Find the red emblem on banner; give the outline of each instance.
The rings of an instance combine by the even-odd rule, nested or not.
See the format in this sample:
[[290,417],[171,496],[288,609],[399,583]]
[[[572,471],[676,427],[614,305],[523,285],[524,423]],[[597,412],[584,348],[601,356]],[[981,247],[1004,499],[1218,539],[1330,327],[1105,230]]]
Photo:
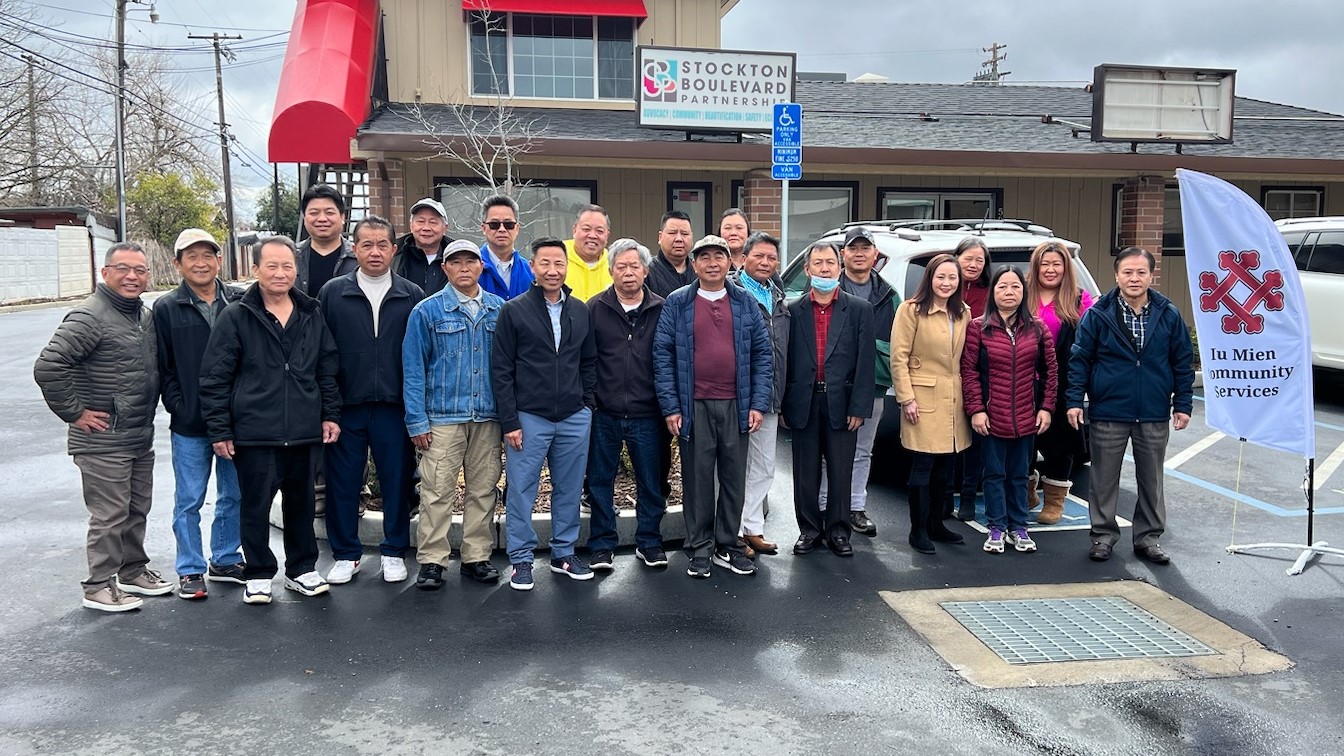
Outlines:
[[[1225,306],[1231,314],[1224,315],[1221,321],[1222,330],[1229,334],[1244,332],[1248,334],[1262,333],[1265,319],[1254,311],[1263,305],[1269,311],[1281,311],[1284,306],[1284,297],[1281,290],[1284,282],[1281,270],[1267,271],[1261,279],[1252,273],[1260,267],[1260,253],[1254,249],[1237,252],[1226,250],[1218,254],[1218,264],[1227,274],[1220,280],[1215,272],[1201,272],[1199,280],[1203,293],[1199,298],[1200,309],[1205,312],[1215,312]],[[1250,294],[1240,301],[1232,295],[1238,283],[1250,290]]]

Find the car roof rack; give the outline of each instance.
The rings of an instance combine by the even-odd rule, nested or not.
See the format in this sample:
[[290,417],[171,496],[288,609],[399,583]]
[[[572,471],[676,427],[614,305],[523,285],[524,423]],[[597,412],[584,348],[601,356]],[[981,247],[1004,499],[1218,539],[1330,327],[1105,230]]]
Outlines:
[[959,219],[925,220],[874,220],[850,222],[828,233],[839,233],[853,227],[866,226],[886,229],[894,233],[904,230],[912,232],[945,230],[954,231],[963,230],[982,234],[986,231],[1017,231],[1045,237],[1055,237],[1054,231],[1027,219]]

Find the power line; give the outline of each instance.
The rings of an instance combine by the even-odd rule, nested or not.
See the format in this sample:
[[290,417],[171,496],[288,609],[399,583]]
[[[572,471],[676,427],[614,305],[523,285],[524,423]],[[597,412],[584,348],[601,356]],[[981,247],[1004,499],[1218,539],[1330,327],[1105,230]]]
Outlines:
[[[231,27],[202,24],[189,24],[161,20],[155,23],[162,25],[172,26],[189,29],[200,29],[208,26],[229,31],[274,32],[285,32],[289,31],[267,28]],[[114,19],[113,15],[35,2],[31,0],[20,0],[28,5],[46,9],[110,19]],[[143,23],[143,21],[127,19],[132,23]]]
[[[118,47],[113,41],[100,37],[39,27],[28,27],[21,24],[24,19],[0,11],[0,24],[16,30],[35,35],[56,43],[66,42],[83,46],[110,50],[114,50]],[[166,54],[189,55],[209,54],[207,50],[196,47],[161,45],[142,45],[128,42],[125,47],[129,50]],[[282,49],[288,45],[287,40],[254,45],[235,46],[231,48],[235,53]],[[288,35],[288,32],[279,32],[258,39],[267,39]]]

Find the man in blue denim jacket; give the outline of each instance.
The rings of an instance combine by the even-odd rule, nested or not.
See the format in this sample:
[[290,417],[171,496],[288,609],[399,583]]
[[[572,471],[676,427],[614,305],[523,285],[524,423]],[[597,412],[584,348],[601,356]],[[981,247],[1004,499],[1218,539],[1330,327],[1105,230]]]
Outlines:
[[501,573],[489,562],[492,545],[490,527],[501,470],[501,431],[491,379],[491,350],[502,299],[479,286],[483,266],[479,246],[461,239],[448,244],[441,262],[449,285],[416,306],[408,323],[402,352],[407,432],[420,452],[421,502],[417,532],[419,571],[415,584],[424,591],[441,588],[450,552],[448,537],[458,473],[463,473],[465,484],[461,575],[482,582],[495,582]]

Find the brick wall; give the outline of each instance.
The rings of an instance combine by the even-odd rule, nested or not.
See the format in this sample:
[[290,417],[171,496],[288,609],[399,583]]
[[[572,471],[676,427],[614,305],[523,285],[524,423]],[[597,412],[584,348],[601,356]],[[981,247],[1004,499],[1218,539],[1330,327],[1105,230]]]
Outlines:
[[[401,160],[386,160],[379,163],[371,162],[369,180],[370,208],[376,213],[388,217],[400,230],[407,222],[404,169]],[[385,184],[387,195],[383,196]]]
[[771,179],[769,169],[757,169],[748,172],[745,176],[743,191],[743,210],[747,216],[750,229],[754,232],[764,231],[777,236],[781,233],[781,195],[780,182]]
[[1158,262],[1154,274],[1154,286],[1158,282],[1161,269],[1164,215],[1165,179],[1160,176],[1138,176],[1125,179],[1123,183],[1119,241],[1121,247],[1136,246],[1147,250],[1153,254]]

